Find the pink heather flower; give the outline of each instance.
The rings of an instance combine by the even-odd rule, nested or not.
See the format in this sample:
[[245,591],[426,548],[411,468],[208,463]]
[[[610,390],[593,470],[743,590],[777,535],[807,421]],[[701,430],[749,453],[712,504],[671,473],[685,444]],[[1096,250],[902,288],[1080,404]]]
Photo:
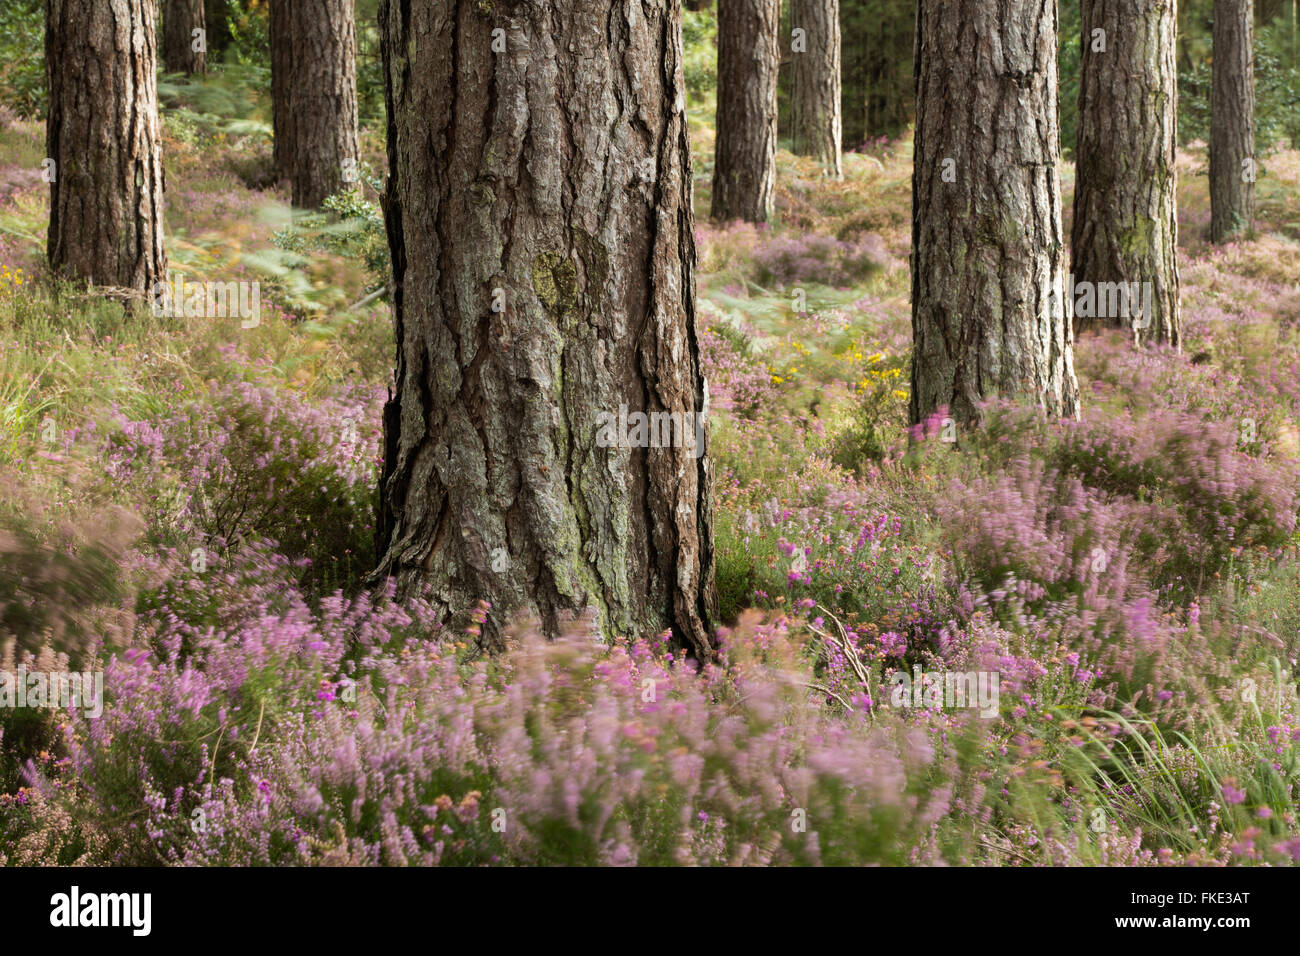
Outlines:
[[1229,805],[1237,805],[1243,803],[1246,798],[1246,793],[1226,783],[1222,785],[1222,792],[1225,803]]
[[906,638],[896,632],[890,631],[880,635],[879,641],[882,653],[886,657],[904,658],[907,648]]
[[1292,861],[1300,863],[1300,838],[1293,838],[1276,844],[1276,849],[1290,857]]

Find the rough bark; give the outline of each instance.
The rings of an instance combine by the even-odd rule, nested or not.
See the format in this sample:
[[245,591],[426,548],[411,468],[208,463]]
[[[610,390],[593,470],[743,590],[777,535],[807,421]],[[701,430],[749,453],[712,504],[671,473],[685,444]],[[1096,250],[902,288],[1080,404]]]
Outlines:
[[163,12],[163,59],[166,71],[193,74],[204,74],[206,66],[206,51],[196,51],[193,30],[205,30],[204,0],[166,0]]
[[1211,216],[1211,240],[1216,243],[1225,242],[1252,228],[1254,217],[1254,113],[1255,109],[1253,39],[1254,25],[1252,0],[1215,0],[1214,13],[1210,166]]
[[47,250],[51,270],[95,284],[147,292],[156,281],[166,278],[166,256],[163,245],[164,183],[156,89],[156,13],[152,0],[48,0],[46,7],[45,51],[49,92],[46,153],[54,162]]
[[770,221],[774,212],[775,162],[777,131],[777,82],[780,57],[779,42],[780,0],[718,0],[718,76],[715,163],[712,185],[711,218],[717,221],[743,220],[756,223]]
[[289,88],[292,155],[290,166],[293,205],[302,208],[318,208],[326,197],[345,188],[345,163],[355,165],[359,158],[358,115],[355,76],[356,39],[352,0],[297,0],[291,6],[291,70]]
[[[1077,284],[1150,283],[1152,308],[1150,316],[1118,315],[1100,318],[1075,315],[1076,331],[1098,323],[1129,327],[1143,325],[1137,332],[1140,340],[1179,344],[1179,281],[1176,257],[1177,234],[1175,157],[1177,94],[1175,0],[1081,0],[1082,54],[1076,152],[1076,185],[1071,243],[1073,280]],[[1105,51],[1096,50],[1093,30],[1104,30]]]
[[1033,400],[1053,415],[1077,417],[1078,395],[1073,366],[1072,333],[1064,305],[1056,51],[1057,11],[1055,0],[1004,0],[994,6],[978,0],[942,3],[918,0],[915,68],[917,117],[914,155],[912,285],[914,351],[909,415],[915,424],[945,405],[956,422],[977,421],[979,402],[995,395]]
[[558,633],[572,615],[593,611],[601,634],[642,635],[668,628],[698,656],[708,655],[714,596],[710,459],[684,447],[600,447],[596,416],[620,411],[703,413],[706,400],[695,320],[695,254],[680,25],[680,0],[654,0],[612,8],[605,0],[558,0],[493,6],[472,0],[385,0],[380,13],[388,117],[389,178],[384,205],[393,267],[397,354],[396,390],[386,407],[376,580],[393,575],[402,594],[425,585],[448,620],[463,619],[481,598],[493,603],[485,643],[499,647],[501,622],[514,610],[534,614],[548,634]]
[[791,50],[791,99],[792,149],[795,154],[813,157],[821,163],[827,175],[842,178],[841,151],[841,43],[839,20],[839,0],[791,0],[791,28],[804,30],[805,51]]
[[294,154],[291,91],[293,55],[293,33],[290,0],[269,0],[268,33],[270,51],[273,140],[273,164],[277,181],[286,181],[292,179]]

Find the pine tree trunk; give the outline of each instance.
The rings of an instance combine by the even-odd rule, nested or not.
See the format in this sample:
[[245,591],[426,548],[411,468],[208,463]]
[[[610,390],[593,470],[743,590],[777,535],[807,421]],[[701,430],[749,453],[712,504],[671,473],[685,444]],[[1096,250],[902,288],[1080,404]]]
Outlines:
[[770,221],[774,212],[775,162],[777,131],[777,81],[780,56],[778,33],[780,18],[780,0],[719,0],[718,21],[718,76],[715,163],[712,188],[711,218],[716,221],[743,220],[756,223]]
[[271,64],[271,85],[273,140],[273,164],[277,181],[283,182],[292,180],[294,156],[291,87],[294,57],[293,50],[293,33],[290,0],[269,0],[268,34]]
[[344,189],[348,176],[355,178],[359,155],[357,102],[355,76],[356,39],[352,0],[297,0],[292,4],[291,27],[290,122],[294,128],[290,136],[293,151],[290,169],[293,205],[305,209],[319,208],[325,198]]
[[821,163],[827,175],[841,179],[841,48],[839,18],[839,0],[791,0],[791,22],[793,30],[803,30],[804,51],[792,47],[791,97],[792,145],[794,154],[814,157]]
[[607,0],[554,0],[548,5],[488,6],[473,0],[384,0],[380,14],[388,117],[389,176],[385,207],[393,271],[398,351],[395,394],[386,407],[376,579],[393,575],[402,594],[425,584],[447,619],[461,622],[481,598],[493,603],[486,644],[500,647],[500,624],[514,611],[532,612],[551,635],[591,608],[602,634],[643,635],[668,628],[698,656],[708,655],[714,600],[710,460],[685,440],[638,447],[635,433],[611,446],[598,416],[637,412],[702,413],[706,402],[695,319],[695,248],[680,25],[680,0],[647,0],[611,11]]
[[1290,0],[1260,0],[1257,6],[1256,24],[1261,27],[1280,17],[1289,5]]
[[1063,242],[1060,197],[1056,48],[1057,14],[1054,0],[1006,0],[994,6],[977,0],[943,3],[918,0],[915,72],[917,110],[913,188],[912,298],[914,347],[910,415],[915,424],[945,406],[957,422],[977,421],[980,400],[996,395],[1025,397],[1058,416],[1077,417],[1078,397],[1073,365],[1072,335],[1063,300]]
[[[204,74],[206,66],[206,50],[195,50],[194,30],[205,30],[204,9],[204,0],[165,0],[163,15],[163,58],[166,71],[193,74]],[[204,35],[203,47],[206,47],[206,35]]]
[[1082,50],[1076,155],[1076,185],[1071,243],[1073,281],[1095,290],[1114,283],[1136,284],[1145,301],[1150,290],[1151,314],[1136,315],[1139,309],[1103,309],[1095,302],[1088,311],[1129,314],[1085,315],[1072,298],[1076,331],[1098,323],[1137,328],[1141,340],[1179,344],[1179,282],[1177,265],[1176,164],[1176,0],[1081,0]]
[[1210,160],[1211,220],[1211,240],[1216,243],[1226,242],[1253,227],[1255,166],[1254,147],[1254,96],[1253,19],[1252,0],[1214,0],[1213,71]]
[[120,287],[147,293],[156,281],[166,280],[167,264],[163,245],[164,183],[156,89],[156,12],[152,0],[121,0],[111,6],[101,0],[48,0],[46,8],[45,51],[49,92],[47,154],[54,161],[47,257],[52,270],[98,285]]

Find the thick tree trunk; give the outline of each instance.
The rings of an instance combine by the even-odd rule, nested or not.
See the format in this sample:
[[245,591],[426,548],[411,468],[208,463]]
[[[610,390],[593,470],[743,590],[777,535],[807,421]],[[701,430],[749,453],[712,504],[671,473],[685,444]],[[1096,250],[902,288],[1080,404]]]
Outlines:
[[205,30],[204,9],[204,0],[165,0],[163,15],[163,59],[166,71],[193,74],[203,74],[206,67],[206,33],[203,36],[202,50],[196,50],[195,30]]
[[295,0],[291,17],[293,59],[290,88],[293,157],[291,167],[293,205],[303,208],[318,208],[325,198],[344,189],[347,176],[354,176],[359,156],[357,99],[355,77],[356,42],[352,0]]
[[269,0],[268,33],[270,51],[273,140],[273,162],[276,179],[281,182],[292,180],[294,156],[291,87],[294,57],[291,0]]
[[839,20],[839,0],[791,0],[791,29],[805,31],[796,41],[804,45],[802,51],[792,44],[791,97],[792,144],[794,154],[815,157],[822,165],[827,175],[842,178],[841,153],[841,46]]
[[1056,48],[1056,0],[1006,0],[993,6],[980,0],[941,3],[918,0],[915,72],[917,117],[914,155],[912,285],[914,347],[910,415],[915,424],[945,405],[956,422],[977,421],[980,400],[996,395],[1028,397],[1054,415],[1075,417],[1079,408],[1071,332],[1063,297],[1063,242],[1060,197]]
[[1254,139],[1253,0],[1215,0],[1213,39],[1213,73],[1210,158],[1211,220],[1211,240],[1216,243],[1225,242],[1253,227],[1255,166]]
[[1104,308],[1096,301],[1086,311],[1074,309],[1076,331],[1097,322],[1137,329],[1141,340],[1179,344],[1179,282],[1176,255],[1177,236],[1175,151],[1177,96],[1175,55],[1176,0],[1081,0],[1082,53],[1076,155],[1077,166],[1071,246],[1074,286],[1094,290],[1120,283],[1139,290],[1145,303],[1150,292],[1150,314],[1135,314],[1146,309]]
[[493,603],[486,643],[499,647],[501,622],[516,609],[534,613],[548,633],[560,632],[568,616],[594,610],[602,634],[644,635],[667,627],[698,656],[708,655],[714,598],[710,463],[686,420],[676,442],[632,434],[611,443],[601,417],[642,412],[702,415],[706,402],[695,320],[695,249],[680,26],[680,0],[654,0],[611,8],[606,0],[564,0],[493,7],[471,0],[385,0],[380,15],[388,116],[389,181],[385,204],[393,271],[398,350],[395,394],[387,405],[376,578],[393,575],[404,594],[425,583],[448,619],[462,620],[481,598]]
[[770,221],[774,212],[775,162],[777,131],[777,80],[780,57],[779,42],[780,0],[719,0],[718,21],[718,77],[715,164],[712,185],[711,218],[717,221],[743,220],[756,223]]
[[166,256],[163,245],[164,183],[156,89],[156,12],[152,0],[119,0],[110,6],[102,0],[47,0],[45,50],[49,96],[47,123],[47,156],[54,161],[48,246],[51,269],[98,285],[120,287],[147,293],[156,281],[166,280]]

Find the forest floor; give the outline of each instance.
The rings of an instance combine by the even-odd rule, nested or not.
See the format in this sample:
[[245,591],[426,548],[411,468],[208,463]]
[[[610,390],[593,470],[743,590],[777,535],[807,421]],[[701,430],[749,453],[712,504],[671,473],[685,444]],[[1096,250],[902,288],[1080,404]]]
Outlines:
[[[0,862],[728,862],[1145,864],[1282,862],[1299,859],[1296,658],[1300,637],[1300,565],[1295,538],[1300,445],[1300,152],[1280,151],[1263,161],[1255,238],[1211,248],[1204,148],[1179,154],[1183,349],[1135,348],[1123,332],[1080,336],[1074,354],[1085,409],[1082,423],[1047,423],[1033,409],[994,403],[981,430],[949,444],[935,420],[908,442],[910,140],[847,154],[842,183],[781,151],[776,225],[707,225],[712,131],[694,121],[699,303],[716,472],[718,574],[727,662],[700,675],[656,641],[543,646],[523,632],[507,660],[474,660],[474,633],[448,634],[429,624],[430,609],[355,589],[371,565],[381,412],[395,351],[389,306],[372,296],[386,268],[373,182],[336,206],[345,223],[293,217],[283,194],[262,186],[270,157],[266,130],[215,83],[203,91],[164,88],[168,247],[172,269],[192,281],[259,281],[260,320],[134,314],[49,281],[43,262],[48,203],[40,125],[0,117],[0,634],[0,669],[103,669],[107,696],[102,718],[0,707]],[[996,720],[922,692],[901,698],[889,683],[920,668],[941,687],[945,673],[999,674]],[[364,135],[369,170],[383,169],[380,135]],[[1067,237],[1073,169],[1064,168]]]

